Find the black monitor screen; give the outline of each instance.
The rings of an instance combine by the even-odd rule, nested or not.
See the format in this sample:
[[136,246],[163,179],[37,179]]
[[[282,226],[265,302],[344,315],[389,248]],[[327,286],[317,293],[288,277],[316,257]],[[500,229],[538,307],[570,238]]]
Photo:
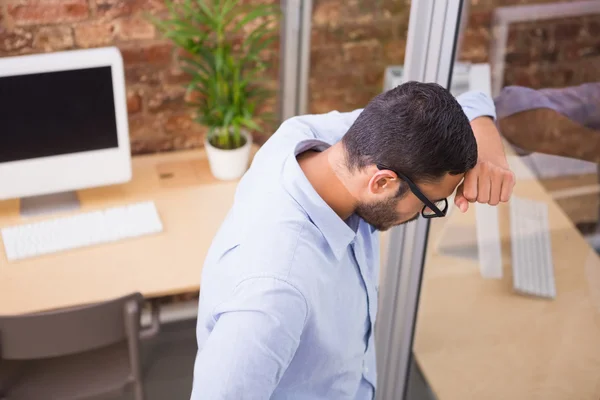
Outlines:
[[4,77],[0,77],[0,162],[30,159],[118,147],[111,67],[102,67]]

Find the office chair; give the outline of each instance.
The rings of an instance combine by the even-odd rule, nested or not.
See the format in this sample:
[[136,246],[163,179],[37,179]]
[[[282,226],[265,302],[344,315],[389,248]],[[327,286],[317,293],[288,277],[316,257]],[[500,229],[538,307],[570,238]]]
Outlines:
[[153,307],[152,323],[148,328],[140,329],[140,312],[143,302],[142,294],[137,293],[101,303],[32,314],[12,316],[0,316],[0,400],[41,399],[81,399],[114,392],[122,392],[129,387],[133,389],[135,400],[144,400],[140,353],[140,340],[154,336],[159,330],[157,307]]

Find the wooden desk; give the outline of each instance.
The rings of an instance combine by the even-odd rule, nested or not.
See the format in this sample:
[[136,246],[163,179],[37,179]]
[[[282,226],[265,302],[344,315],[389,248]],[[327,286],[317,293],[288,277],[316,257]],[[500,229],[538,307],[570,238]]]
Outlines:
[[444,228],[459,231],[466,226],[475,226],[475,216],[471,209],[465,216],[455,211],[447,221],[439,220],[433,222],[424,274],[414,347],[414,352],[431,387],[440,400],[484,399],[489,400],[574,400],[583,399],[598,400],[600,396],[600,259],[590,248],[571,222],[536,180],[531,177],[519,180],[515,188],[514,195],[543,201],[549,204],[552,249],[558,295],[555,301],[524,297],[513,293],[512,284],[508,205],[502,205],[499,209],[503,256],[504,277],[500,280],[488,280],[481,278],[477,261],[440,255],[435,248],[436,238]]
[[[52,254],[10,263],[6,261],[3,244],[0,248],[0,314],[5,315],[39,311],[100,301],[137,291],[150,298],[199,290],[201,270],[210,243],[231,205],[237,183],[216,181],[210,174],[204,151],[192,151],[135,157],[133,161],[133,180],[126,184],[81,191],[79,195],[82,206],[80,212],[149,200],[155,202],[165,230],[160,234]],[[19,215],[18,200],[0,202],[0,227],[33,221],[41,218],[23,220]],[[57,214],[45,218],[61,216]]]

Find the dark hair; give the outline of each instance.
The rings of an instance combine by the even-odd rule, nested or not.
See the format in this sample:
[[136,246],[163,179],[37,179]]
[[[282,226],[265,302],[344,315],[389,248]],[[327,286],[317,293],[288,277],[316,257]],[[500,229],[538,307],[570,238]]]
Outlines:
[[346,153],[348,168],[352,170],[360,169],[376,163],[382,164],[405,175],[412,180],[418,182],[435,182],[447,173],[455,175],[467,172],[475,166],[477,159],[477,144],[468,119],[457,100],[442,86],[432,83],[408,82],[373,98],[353,124],[342,140]]

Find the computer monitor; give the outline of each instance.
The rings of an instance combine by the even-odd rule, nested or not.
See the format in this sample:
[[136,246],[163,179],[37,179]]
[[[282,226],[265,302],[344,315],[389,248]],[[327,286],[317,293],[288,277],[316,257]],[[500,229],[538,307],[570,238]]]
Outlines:
[[94,49],[0,58],[0,200],[21,198],[21,213],[34,212],[26,206],[40,207],[44,204],[58,207],[66,198],[77,199],[72,194],[76,190],[121,183],[131,180],[131,164],[125,88],[122,56],[116,47]]

